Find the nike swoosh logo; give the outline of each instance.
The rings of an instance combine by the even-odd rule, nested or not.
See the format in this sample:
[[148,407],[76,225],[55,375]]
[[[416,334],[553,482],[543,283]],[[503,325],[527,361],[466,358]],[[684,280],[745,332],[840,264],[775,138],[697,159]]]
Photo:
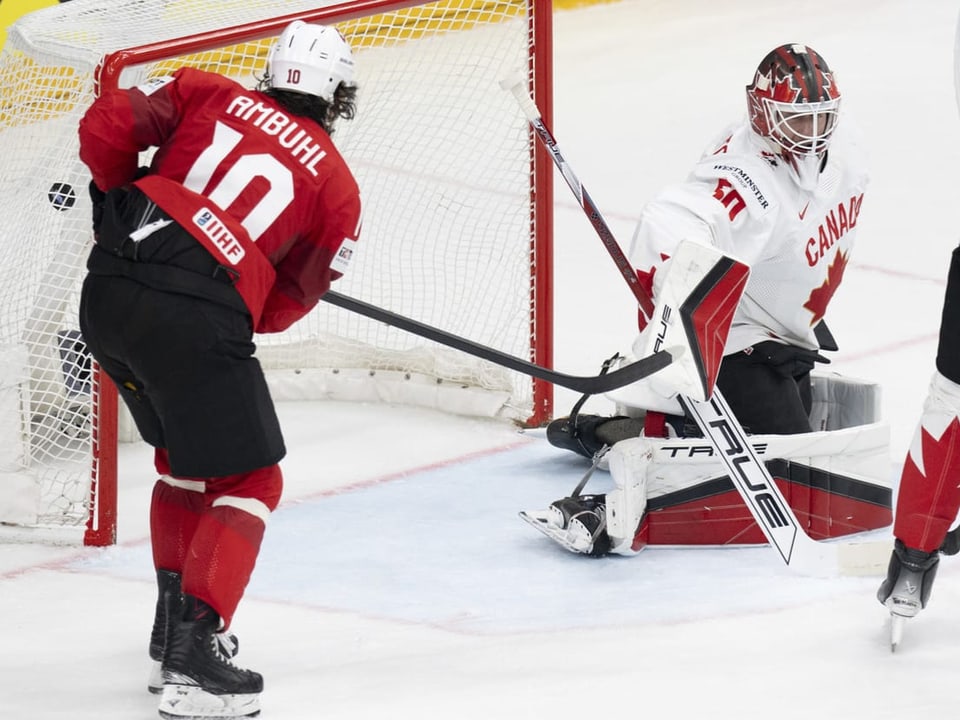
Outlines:
[[809,201],[799,213],[799,218],[801,221],[804,220],[807,210],[809,206]]

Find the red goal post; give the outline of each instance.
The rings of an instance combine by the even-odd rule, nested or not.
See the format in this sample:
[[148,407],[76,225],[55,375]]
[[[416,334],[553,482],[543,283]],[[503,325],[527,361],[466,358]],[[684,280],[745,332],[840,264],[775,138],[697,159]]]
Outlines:
[[[88,546],[116,542],[118,441],[136,438],[111,382],[99,375],[76,330],[76,304],[90,233],[85,169],[76,158],[75,122],[101,88],[133,86],[186,64],[230,75],[252,88],[273,39],[293,19],[337,25],[354,49],[359,88],[357,119],[339,124],[333,138],[358,178],[364,200],[364,226],[357,260],[336,290],[545,366],[552,367],[552,292],[553,168],[512,97],[498,86],[501,77],[521,71],[547,120],[552,110],[552,8],[549,0],[390,2],[368,0],[322,6],[306,1],[76,0],[26,16],[11,28],[0,61],[0,154],[12,158],[0,171],[0,241],[12,267],[0,267],[0,308],[16,308],[0,316],[0,531],[0,539],[70,537],[77,529]],[[553,412],[551,386],[322,303],[287,334],[257,337],[258,354],[277,400],[309,398],[410,403],[461,414],[502,417],[530,425],[547,421]],[[19,295],[8,297],[2,283],[19,277]],[[40,253],[11,259],[21,248],[36,245]]]

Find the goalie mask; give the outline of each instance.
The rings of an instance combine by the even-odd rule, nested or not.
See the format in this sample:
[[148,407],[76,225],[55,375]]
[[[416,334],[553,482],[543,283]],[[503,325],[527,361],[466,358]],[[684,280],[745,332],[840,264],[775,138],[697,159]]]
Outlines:
[[785,154],[795,160],[802,160],[806,156],[817,156],[826,151],[837,123],[841,95],[832,72],[823,58],[810,47],[800,44],[788,44],[779,47],[768,54],[759,65],[753,83],[746,87],[750,125],[756,133],[774,145],[779,154]]
[[317,96],[329,103],[333,101],[335,92],[340,83],[351,85],[353,81],[354,65],[351,49],[342,34],[335,27],[309,24],[296,20],[284,30],[270,51],[267,62],[267,78],[269,87]]

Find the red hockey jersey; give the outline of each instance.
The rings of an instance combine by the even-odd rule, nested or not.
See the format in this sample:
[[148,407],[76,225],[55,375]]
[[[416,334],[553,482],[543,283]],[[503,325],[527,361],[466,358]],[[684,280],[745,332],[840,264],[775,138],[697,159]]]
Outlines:
[[236,286],[250,310],[257,333],[282,331],[308,312],[348,266],[359,235],[361,208],[358,185],[327,133],[311,119],[289,114],[270,98],[222,76],[190,68],[181,68],[171,76],[155,79],[135,88],[107,91],[93,103],[79,123],[80,159],[88,166],[97,185],[105,191],[131,182],[138,168],[140,152],[156,147],[148,175],[134,183],[238,277]]

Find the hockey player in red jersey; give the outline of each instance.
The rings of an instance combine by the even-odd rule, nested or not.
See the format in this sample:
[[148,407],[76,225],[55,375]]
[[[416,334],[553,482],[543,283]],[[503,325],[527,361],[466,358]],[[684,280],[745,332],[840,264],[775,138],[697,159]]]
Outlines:
[[[819,53],[804,44],[786,44],[772,50],[761,62],[746,89],[747,117],[721,131],[684,181],[667,187],[643,208],[629,255],[638,277],[655,300],[662,296],[678,247],[685,242],[713,248],[750,266],[750,275],[726,339],[716,384],[736,416],[750,434],[788,435],[812,432],[811,395],[811,372],[826,350],[836,350],[823,319],[849,262],[868,179],[865,157],[856,128],[840,116],[841,93],[833,72]],[[553,445],[593,458],[603,449],[614,448],[607,458],[617,489],[605,495],[568,497],[552,504],[546,516],[537,510],[538,529],[567,533],[567,549],[594,554],[613,552],[633,553],[642,543],[633,538],[646,507],[646,476],[662,478],[654,446],[621,452],[623,441],[698,435],[698,429],[685,419],[674,389],[657,387],[669,371],[610,394],[620,412],[614,417],[573,413],[550,424],[546,437]],[[640,358],[660,331],[640,315],[640,331],[632,353]],[[629,507],[610,507],[630,496]],[[679,492],[685,480],[677,480],[673,488]]]
[[[892,648],[898,645],[904,619],[914,617],[927,605],[938,569],[940,553],[952,555],[960,551],[960,530],[951,530],[960,509],[960,247],[952,252],[941,318],[935,368],[917,427],[901,471],[893,527],[895,541],[886,576],[878,589],[877,598],[892,614]],[[955,38],[954,69],[960,109],[960,20]]]
[[[960,551],[960,529],[950,530],[960,511],[960,248],[955,248],[951,256],[941,317],[935,367],[921,415],[901,471],[894,517],[893,532],[895,539],[886,577],[878,588],[877,599],[891,612],[891,647],[896,650],[905,619],[915,617],[928,603],[939,564],[940,554],[955,555]],[[960,110],[960,20],[955,31],[954,66],[958,106]]]
[[[355,117],[354,62],[349,44],[335,28],[298,22],[288,25],[270,51],[264,76],[253,91],[217,74],[185,68],[130,89],[105,91],[86,112],[79,125],[80,156],[91,171],[95,238],[81,295],[80,320],[83,337],[94,358],[117,386],[143,438],[155,448],[156,482],[150,509],[152,551],[160,591],[149,651],[158,671],[150,681],[151,690],[161,692],[160,714],[165,717],[244,717],[258,714],[262,676],[228,662],[237,647],[228,629],[253,571],[268,517],[280,501],[285,444],[264,376],[254,353],[253,333],[281,332],[309,312],[348,266],[359,236],[361,209],[358,185],[330,138],[337,120]],[[156,147],[149,168],[138,169],[138,153]]]

